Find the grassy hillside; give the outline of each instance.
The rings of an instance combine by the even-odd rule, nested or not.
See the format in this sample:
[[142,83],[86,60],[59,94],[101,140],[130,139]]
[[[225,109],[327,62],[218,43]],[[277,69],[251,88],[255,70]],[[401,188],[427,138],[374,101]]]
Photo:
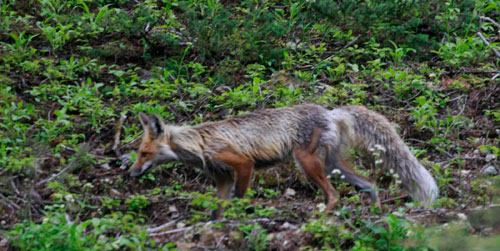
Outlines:
[[[107,0],[28,0],[12,1],[0,0],[0,249],[15,250],[167,250],[195,248],[238,249],[351,249],[360,250],[443,249],[493,249],[500,244],[499,199],[500,189],[500,110],[499,59],[500,2],[493,0],[371,1],[351,0],[267,1],[171,0],[149,1]],[[354,152],[351,162],[360,172],[376,180],[381,188],[382,210],[370,206],[368,195],[341,181],[332,181],[342,196],[339,206],[332,214],[322,213],[322,193],[291,163],[257,172],[246,198],[229,202],[222,221],[208,223],[210,212],[218,203],[212,181],[196,166],[173,163],[162,166],[138,179],[130,178],[125,171],[134,161],[142,130],[138,117],[138,112],[155,113],[171,124],[191,125],[218,120],[257,109],[288,106],[315,102],[330,109],[345,105],[364,105],[387,116],[415,155],[437,180],[441,196],[432,209],[420,208],[404,193],[392,175]]]

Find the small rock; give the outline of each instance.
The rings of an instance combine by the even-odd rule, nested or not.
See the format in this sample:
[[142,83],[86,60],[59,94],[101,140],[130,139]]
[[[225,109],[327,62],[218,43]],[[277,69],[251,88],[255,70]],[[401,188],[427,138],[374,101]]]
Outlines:
[[0,242],[0,248],[2,248],[2,250],[8,250],[8,245],[9,247],[8,243],[9,245],[9,241],[6,237],[4,240],[3,238]]
[[473,155],[477,156],[480,155],[480,151],[477,149],[473,151]]
[[178,222],[176,225],[176,228],[183,228],[187,225],[186,224],[182,222]]
[[177,212],[178,211],[176,207],[174,206],[176,205],[172,205],[168,207],[169,212]]
[[296,195],[296,191],[294,189],[288,188],[287,188],[284,195],[286,196],[284,197],[292,197]]
[[109,164],[110,163],[105,163],[101,165],[101,169],[102,168],[106,170],[110,170],[111,168]]
[[298,229],[298,226],[295,225],[288,222],[286,222],[279,228],[284,229],[294,229],[292,230]]
[[480,170],[480,173],[490,175],[495,176],[499,174],[498,170],[492,165],[488,165],[484,167]]
[[118,190],[114,189],[111,189],[110,192],[112,195],[117,196],[121,196],[121,194]]
[[219,238],[218,237],[216,234],[216,232],[212,231],[209,228],[201,233],[200,241],[200,245],[203,246],[216,246]]

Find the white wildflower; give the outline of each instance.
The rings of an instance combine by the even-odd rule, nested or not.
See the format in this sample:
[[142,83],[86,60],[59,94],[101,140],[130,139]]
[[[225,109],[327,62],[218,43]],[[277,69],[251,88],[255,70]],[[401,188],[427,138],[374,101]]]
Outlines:
[[341,175],[340,179],[341,177],[341,179],[345,179],[345,175]]
[[467,219],[467,216],[466,215],[462,213],[458,213],[457,215],[459,219],[459,220],[464,221],[468,220]]
[[71,194],[66,194],[68,195],[64,195],[66,196],[64,197],[66,201],[70,202],[74,202],[75,200]]
[[488,154],[485,158],[486,162],[490,162],[492,160],[496,158],[497,157],[493,154]]
[[384,152],[386,152],[386,150],[384,146],[377,144],[373,147],[375,148],[379,151]]
[[334,170],[330,173],[335,174],[340,174],[341,173],[340,169],[332,169]]
[[323,203],[319,203],[317,206],[319,212],[324,212],[326,209],[326,205]]

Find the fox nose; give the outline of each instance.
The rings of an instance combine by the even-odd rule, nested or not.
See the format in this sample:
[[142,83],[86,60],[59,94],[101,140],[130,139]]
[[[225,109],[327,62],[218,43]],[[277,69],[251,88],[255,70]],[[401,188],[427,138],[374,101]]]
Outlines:
[[136,177],[141,175],[142,173],[141,169],[139,168],[137,169],[131,170],[129,173],[131,177]]

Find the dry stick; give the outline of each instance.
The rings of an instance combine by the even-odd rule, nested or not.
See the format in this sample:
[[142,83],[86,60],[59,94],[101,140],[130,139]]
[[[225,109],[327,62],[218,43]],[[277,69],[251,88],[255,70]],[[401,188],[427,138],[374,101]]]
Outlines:
[[[487,46],[490,46],[490,44],[482,34],[481,32],[477,32],[478,35]],[[492,48],[492,49],[496,55],[496,56],[500,58],[500,54],[496,49]]]
[[167,231],[158,233],[152,233],[148,235],[150,236],[157,236],[169,234],[180,232],[186,231],[191,229],[194,227],[192,226],[189,227],[181,228]]
[[[361,36],[359,35],[351,41],[339,50],[342,50],[347,48],[353,45]],[[336,55],[332,55],[328,57],[323,61],[327,61],[335,56]]]
[[121,130],[123,123],[127,117],[124,113],[120,118],[118,122],[116,124],[114,128],[114,135],[113,144],[111,149],[114,151],[115,151],[116,155],[119,156],[121,155],[119,150],[118,147],[120,142],[120,138]]
[[490,22],[497,27],[500,28],[500,24],[499,24],[492,19],[488,17],[484,16],[480,16],[480,19],[482,19]]
[[125,143],[120,147],[119,148],[120,150],[125,148],[133,144],[134,144],[141,139],[143,134],[140,134],[139,137],[136,138],[126,143]]
[[157,232],[162,229],[170,227],[176,224],[180,219],[176,220],[174,220],[161,225],[153,228],[149,228],[146,230],[148,233],[152,233]]
[[234,221],[222,220],[211,221],[206,223],[200,223],[193,226],[185,227],[166,231],[157,233],[152,233],[150,232],[149,236],[157,236],[164,235],[181,232],[190,230],[196,227],[203,225],[207,226],[217,222],[230,224],[228,225],[233,226],[242,223],[246,224],[258,222],[263,222],[270,221],[270,219],[268,218],[256,218],[258,219],[254,219],[243,222]]
[[408,197],[408,195],[402,195],[402,196],[391,198],[385,200],[380,203],[384,204],[388,202],[397,201],[395,200],[403,199]]
[[361,36],[359,34],[358,36],[343,47],[342,49],[345,49],[353,45]]
[[54,175],[49,178],[43,180],[35,184],[37,185],[37,186],[53,180],[61,175],[68,170],[73,167],[75,163],[79,160],[82,155],[87,152],[90,148],[89,144],[86,143],[78,153],[77,153],[75,157],[65,168],[55,175]]
[[[5,204],[9,207],[14,208],[19,210],[20,208],[21,210],[21,207],[15,203],[11,201],[6,197],[0,193],[0,197],[4,202],[5,200]],[[2,202],[1,200],[0,202]]]

